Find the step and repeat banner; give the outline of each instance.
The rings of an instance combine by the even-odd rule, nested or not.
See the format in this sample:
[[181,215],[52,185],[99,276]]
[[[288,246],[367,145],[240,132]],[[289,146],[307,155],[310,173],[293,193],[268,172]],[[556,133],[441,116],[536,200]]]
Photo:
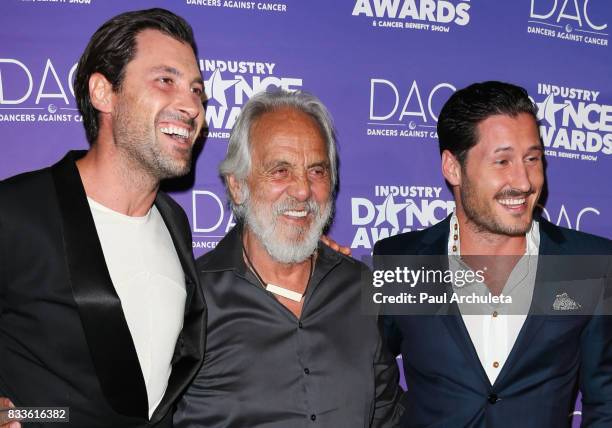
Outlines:
[[244,103],[254,94],[272,86],[310,91],[322,99],[333,115],[339,138],[341,166],[335,221],[329,233],[335,240],[351,247],[355,258],[368,256],[376,240],[405,231],[421,229],[435,224],[453,210],[454,203],[441,175],[436,126],[438,112],[453,91],[476,81],[503,80],[524,86],[539,107],[540,129],[547,160],[548,195],[543,208],[544,216],[559,225],[612,238],[612,67],[611,42],[612,4],[607,0],[306,0],[267,0],[245,1],[217,0],[2,0],[0,22],[0,179],[52,164],[69,149],[88,148],[74,97],[72,83],[76,64],[91,34],[107,19],[123,11],[160,6],[184,16],[194,28],[209,101],[206,116],[210,131],[190,177],[170,185],[171,193],[185,209],[192,225],[194,254],[200,255],[212,249],[234,223],[216,167],[226,151],[229,133]]

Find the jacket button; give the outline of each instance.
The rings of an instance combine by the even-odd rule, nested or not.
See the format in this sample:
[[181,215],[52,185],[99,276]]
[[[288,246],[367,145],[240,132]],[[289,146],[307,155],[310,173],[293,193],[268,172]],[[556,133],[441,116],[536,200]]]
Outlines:
[[307,376],[308,374],[309,376],[310,372],[309,368],[304,368],[304,372]]
[[301,321],[298,322],[298,326],[301,330],[303,327],[303,325]]
[[488,397],[488,402],[491,404],[495,404],[499,399],[497,394],[493,393],[490,393]]
[[316,415],[314,414],[313,413],[310,417],[311,421],[315,421],[316,419]]

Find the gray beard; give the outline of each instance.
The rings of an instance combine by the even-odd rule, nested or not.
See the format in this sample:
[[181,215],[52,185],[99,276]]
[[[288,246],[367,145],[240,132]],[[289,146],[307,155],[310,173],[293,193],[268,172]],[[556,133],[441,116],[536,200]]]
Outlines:
[[[285,264],[294,264],[303,262],[313,254],[317,247],[324,228],[331,218],[333,201],[329,201],[321,211],[317,203],[310,199],[307,203],[308,209],[314,216],[314,220],[309,228],[295,228],[301,238],[295,242],[289,242],[277,237],[278,218],[285,210],[293,208],[297,203],[287,200],[273,205],[269,212],[264,212],[265,208],[256,205],[247,194],[244,204],[244,223],[263,245],[269,254],[275,261]],[[261,214],[268,214],[268,219]]]

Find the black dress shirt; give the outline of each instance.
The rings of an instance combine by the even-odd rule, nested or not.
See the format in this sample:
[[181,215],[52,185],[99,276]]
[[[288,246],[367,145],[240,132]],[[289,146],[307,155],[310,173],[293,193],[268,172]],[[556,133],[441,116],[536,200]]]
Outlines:
[[397,402],[401,393],[398,383],[398,370],[394,359],[382,345],[376,317],[363,315],[361,311],[360,281],[367,276],[367,267],[320,244],[314,271],[306,292],[301,315],[299,319],[263,287],[244,263],[239,228],[235,227],[211,252],[197,260],[198,272],[208,306],[208,330],[204,364],[179,405],[174,418],[175,428],[196,427],[377,427],[395,426],[402,410]]

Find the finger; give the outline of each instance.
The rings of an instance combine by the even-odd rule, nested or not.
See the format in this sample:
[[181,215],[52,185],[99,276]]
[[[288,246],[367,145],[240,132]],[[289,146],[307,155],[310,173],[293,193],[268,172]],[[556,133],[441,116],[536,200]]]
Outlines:
[[9,398],[4,397],[0,397],[0,408],[12,408],[16,407],[14,405]]
[[330,237],[326,235],[322,235],[320,239],[321,239],[322,242],[331,248],[335,251],[339,251],[340,247],[335,240],[331,239]]
[[350,256],[352,255],[352,252],[350,247],[341,246],[339,250],[339,252],[340,252],[345,255]]
[[[0,397],[0,408],[4,409],[11,408],[15,408],[15,406],[13,402],[8,398],[4,397]],[[4,419],[5,424],[1,425],[0,424],[0,428],[22,428],[22,426],[19,422],[15,421],[9,422]],[[4,418],[0,418],[1,422]]]

